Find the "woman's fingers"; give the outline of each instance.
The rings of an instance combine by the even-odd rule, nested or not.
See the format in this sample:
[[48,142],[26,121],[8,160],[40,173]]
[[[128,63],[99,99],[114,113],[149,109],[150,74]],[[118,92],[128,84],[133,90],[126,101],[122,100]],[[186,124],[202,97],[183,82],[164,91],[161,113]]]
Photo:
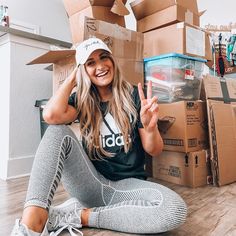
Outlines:
[[148,81],[147,90],[147,99],[151,99],[152,97],[152,81]]
[[141,102],[144,100],[145,100],[145,96],[143,91],[141,83],[138,83],[138,89],[139,95]]
[[154,103],[149,110],[152,112],[157,112],[159,108],[159,107],[157,103]]
[[[152,98],[152,81],[148,81],[147,90],[147,100],[151,100]],[[138,89],[140,100],[143,101],[146,99],[143,91],[141,83],[138,84]]]
[[151,112],[156,110],[158,107],[157,101],[157,97],[154,96],[152,99],[148,100],[147,104],[143,105],[141,111],[140,115],[142,115],[148,111],[149,109]]
[[158,118],[158,113],[154,113],[150,121],[149,126],[150,127],[156,127],[157,126]]

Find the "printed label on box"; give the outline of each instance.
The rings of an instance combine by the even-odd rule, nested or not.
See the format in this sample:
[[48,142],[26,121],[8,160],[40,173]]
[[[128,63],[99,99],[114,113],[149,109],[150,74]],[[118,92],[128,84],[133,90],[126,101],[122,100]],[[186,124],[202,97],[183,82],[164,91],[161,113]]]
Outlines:
[[186,52],[190,54],[201,56],[205,56],[205,32],[200,30],[196,29],[195,28],[186,26]]
[[185,72],[185,79],[190,80],[194,80],[194,70],[188,69],[186,69]]

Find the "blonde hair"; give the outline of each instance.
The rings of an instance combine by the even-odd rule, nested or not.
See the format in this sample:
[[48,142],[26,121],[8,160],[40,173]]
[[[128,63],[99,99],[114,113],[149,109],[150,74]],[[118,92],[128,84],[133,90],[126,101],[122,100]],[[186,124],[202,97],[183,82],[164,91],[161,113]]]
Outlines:
[[[77,106],[79,121],[80,132],[82,137],[85,142],[90,159],[102,159],[105,157],[110,157],[114,156],[114,153],[111,153],[104,150],[100,137],[100,130],[101,124],[103,120],[103,115],[100,109],[100,104],[101,100],[97,91],[96,87],[92,84],[90,79],[85,69],[84,65],[80,65],[78,69],[77,76],[77,93],[76,91]],[[133,86],[122,78],[120,71],[114,58],[110,55],[110,58],[113,63],[114,67],[114,77],[111,86],[112,95],[112,99],[109,100],[106,112],[110,112],[114,119],[123,136],[124,140],[124,151],[127,153],[131,147],[130,136],[135,124],[137,120],[137,112],[132,98]]]

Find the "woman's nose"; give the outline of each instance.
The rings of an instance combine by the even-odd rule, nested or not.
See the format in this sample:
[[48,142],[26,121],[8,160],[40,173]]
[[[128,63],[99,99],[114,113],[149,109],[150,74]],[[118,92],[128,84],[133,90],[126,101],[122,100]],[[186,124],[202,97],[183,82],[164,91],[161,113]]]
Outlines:
[[104,67],[104,63],[103,62],[99,60],[97,63],[97,68],[98,70],[102,70]]

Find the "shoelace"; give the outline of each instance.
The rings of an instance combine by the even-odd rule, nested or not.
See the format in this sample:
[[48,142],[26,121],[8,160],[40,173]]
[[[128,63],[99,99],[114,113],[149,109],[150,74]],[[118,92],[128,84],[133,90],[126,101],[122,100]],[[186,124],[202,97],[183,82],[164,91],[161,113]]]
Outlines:
[[56,216],[56,220],[54,224],[54,226],[58,225],[60,227],[57,231],[53,232],[50,233],[50,236],[56,236],[60,234],[64,229],[68,229],[69,233],[70,231],[71,236],[76,236],[78,235],[74,233],[73,230],[77,232],[82,236],[83,236],[83,233],[77,228],[82,228],[82,224],[80,223],[75,223],[71,222],[73,219],[73,215],[74,213],[79,220],[80,217],[75,210],[75,212],[73,213],[71,213],[67,215],[58,215]]
[[[77,229],[78,225],[79,224],[75,224],[70,223],[66,224],[60,228],[55,232],[51,232],[50,235],[51,236],[58,236],[64,229],[68,229],[69,232],[71,236],[78,236],[78,234],[76,234],[73,232],[73,230],[77,232],[78,233],[79,233],[79,235],[83,236],[83,233],[79,230]],[[81,226],[82,228],[82,225]]]

